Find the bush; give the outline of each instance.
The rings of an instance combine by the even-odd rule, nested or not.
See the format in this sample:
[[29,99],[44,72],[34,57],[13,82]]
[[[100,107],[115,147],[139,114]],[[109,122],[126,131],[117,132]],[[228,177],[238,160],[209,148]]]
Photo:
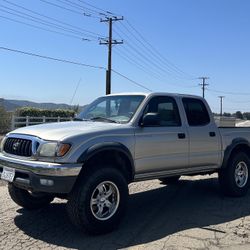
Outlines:
[[44,116],[49,117],[63,117],[67,118],[76,116],[75,115],[75,111],[74,110],[56,109],[57,110],[42,109],[30,107],[23,107],[16,110],[16,115],[19,116],[24,117],[28,116],[35,117],[40,117]]

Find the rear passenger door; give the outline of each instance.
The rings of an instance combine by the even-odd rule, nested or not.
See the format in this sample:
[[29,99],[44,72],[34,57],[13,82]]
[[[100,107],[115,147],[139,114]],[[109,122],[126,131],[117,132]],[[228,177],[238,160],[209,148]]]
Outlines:
[[188,166],[188,141],[187,128],[183,125],[181,120],[178,106],[176,101],[173,97],[165,96],[155,96],[150,99],[144,111],[144,115],[148,113],[158,113],[160,120],[158,125],[143,127],[138,126],[135,131],[136,144],[135,147],[135,161],[137,174],[147,174],[159,172],[163,172],[167,170],[176,170]]
[[220,139],[218,129],[214,122],[212,117],[210,117],[207,107],[201,99],[191,98],[183,98],[182,100],[185,111],[188,124],[189,137],[190,145],[189,147],[190,153],[189,152],[190,158],[189,163],[190,167],[202,167],[206,166],[210,168],[211,166],[218,167],[220,156]]

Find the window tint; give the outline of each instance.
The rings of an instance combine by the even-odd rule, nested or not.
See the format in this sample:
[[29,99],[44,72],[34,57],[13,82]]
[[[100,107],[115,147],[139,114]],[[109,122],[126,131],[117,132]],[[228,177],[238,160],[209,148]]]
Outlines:
[[183,98],[183,103],[185,110],[188,122],[190,126],[202,126],[208,124],[210,121],[209,115],[207,109],[202,101],[198,99],[190,98]]
[[144,114],[149,113],[157,113],[159,116],[159,126],[181,126],[181,121],[177,105],[174,99],[170,97],[160,96],[156,97],[154,97],[150,100],[145,109]]
[[107,118],[111,120],[113,120],[120,123],[127,123],[133,116],[139,106],[145,97],[146,96],[136,95],[129,95],[125,96],[121,95],[116,95],[118,96],[109,96],[101,97],[96,100],[85,108],[78,116],[79,119],[94,119],[98,117]]

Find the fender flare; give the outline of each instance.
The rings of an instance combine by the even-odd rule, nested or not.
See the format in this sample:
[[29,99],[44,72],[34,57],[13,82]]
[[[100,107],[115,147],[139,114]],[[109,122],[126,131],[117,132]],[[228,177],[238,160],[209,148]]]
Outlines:
[[77,161],[77,163],[84,163],[86,162],[92,157],[96,154],[102,152],[110,150],[116,151],[125,154],[128,159],[130,163],[132,172],[132,179],[136,171],[135,170],[134,161],[131,153],[127,147],[120,143],[116,142],[102,142],[104,143],[99,143],[92,146],[83,152],[80,156]]
[[232,143],[225,149],[224,154],[222,165],[222,168],[226,168],[231,155],[234,149],[238,146],[247,146],[250,150],[250,143],[244,138],[236,138],[234,139],[233,139]]

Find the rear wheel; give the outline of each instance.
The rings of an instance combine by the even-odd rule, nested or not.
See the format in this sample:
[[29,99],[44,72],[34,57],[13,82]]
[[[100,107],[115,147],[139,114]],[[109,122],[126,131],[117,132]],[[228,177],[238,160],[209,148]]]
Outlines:
[[234,196],[238,197],[243,196],[247,193],[249,187],[250,161],[248,156],[244,153],[237,153],[236,155],[231,158],[229,163],[227,167],[219,172],[219,182],[220,182],[223,193],[230,196]]
[[46,206],[53,201],[54,197],[50,195],[42,193],[36,193],[30,192],[26,190],[19,188],[15,186],[11,183],[9,183],[8,186],[9,195],[15,203],[24,208],[29,210],[33,210],[41,208]]
[[179,175],[180,176],[175,176],[169,177],[159,178],[159,180],[160,180],[162,184],[171,185],[169,184],[174,184],[178,183],[179,180],[181,176]]
[[70,194],[67,208],[69,216],[73,224],[80,228],[85,230],[89,233],[94,234],[106,233],[111,231],[117,227],[122,218],[125,211],[128,195],[128,186],[126,180],[119,170],[111,167],[103,167],[96,170],[83,177],[76,185],[72,193]]

